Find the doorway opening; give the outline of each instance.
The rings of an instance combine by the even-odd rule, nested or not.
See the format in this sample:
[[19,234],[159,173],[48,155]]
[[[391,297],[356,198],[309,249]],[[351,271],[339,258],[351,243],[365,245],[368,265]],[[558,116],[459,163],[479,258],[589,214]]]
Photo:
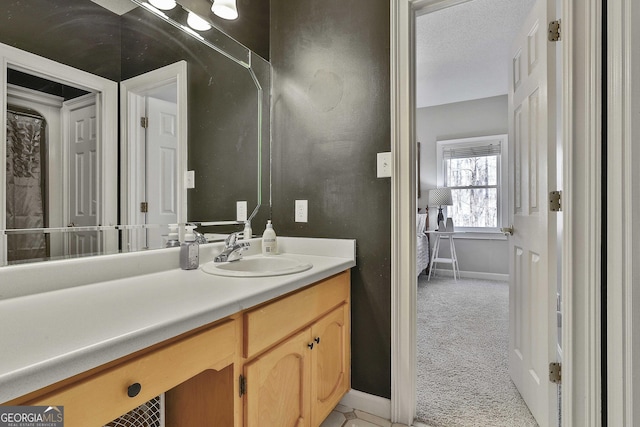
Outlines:
[[121,191],[122,216],[127,228],[123,238],[123,246],[126,251],[132,251],[165,247],[169,232],[168,224],[184,223],[186,219],[186,189],[184,181],[187,155],[187,128],[186,61],[181,61],[121,82],[121,106],[123,127],[122,150],[125,168]]
[[114,125],[117,94],[117,86],[114,82],[2,44],[0,52],[5,67],[0,89],[2,104],[0,115],[4,124],[2,131],[6,141],[0,148],[9,162],[0,167],[5,193],[4,207],[0,213],[0,222],[5,230],[0,237],[0,265],[76,257],[99,253],[110,253],[116,249],[116,243],[108,233],[101,233],[100,226],[104,224],[115,224],[115,186],[109,186],[114,175],[117,150],[109,128]]
[[[561,180],[556,181],[555,176],[561,177],[561,141],[556,139],[555,125],[561,128],[559,101],[543,108],[534,86],[528,86],[526,95],[518,101],[518,85],[526,79],[544,53],[531,48],[540,46],[536,40],[546,40],[547,14],[554,17],[561,10],[560,2],[532,1],[522,5],[519,16],[500,20],[515,24],[512,33],[502,25],[502,35],[510,46],[521,26],[526,26],[524,50],[507,51],[508,56],[500,58],[498,43],[487,43],[483,52],[483,37],[490,29],[477,33],[473,39],[460,40],[465,31],[457,31],[455,35],[439,30],[437,26],[470,29],[475,21],[493,27],[484,14],[500,16],[492,7],[507,9],[498,1],[475,1],[468,2],[441,2],[441,7],[429,7],[415,17],[416,39],[416,141],[420,142],[420,167],[418,209],[430,213],[429,234],[438,229],[436,212],[425,197],[431,189],[449,187],[472,194],[463,201],[458,193],[444,217],[466,206],[469,216],[475,212],[469,205],[490,197],[486,187],[480,195],[475,183],[448,182],[441,172],[443,161],[438,155],[436,142],[440,139],[451,140],[509,132],[508,149],[503,155],[508,156],[509,196],[496,207],[509,213],[490,227],[464,227],[456,229],[455,244],[459,269],[467,279],[506,279],[510,282],[508,299],[509,347],[504,349],[503,362],[539,424],[545,426],[559,424],[558,387],[547,383],[547,362],[561,360],[560,333],[560,295],[562,218],[548,216],[540,207],[547,187],[560,189]],[[521,219],[530,216],[544,223],[544,235],[548,237],[541,245],[530,247],[528,243],[536,232]],[[440,50],[434,56],[443,58],[445,66],[421,57],[421,37]],[[556,71],[538,93],[554,95],[560,72]],[[493,77],[502,76],[502,92],[496,93],[491,81],[483,80],[483,70]],[[527,22],[529,9],[537,10],[544,5],[543,20]],[[502,237],[500,228],[513,230],[514,219],[517,223],[516,236]],[[429,325],[418,325],[418,371],[421,363],[421,328]],[[471,22],[464,24],[447,21],[447,13],[459,20],[468,15]],[[535,294],[537,283],[552,283],[543,294]],[[546,319],[540,328],[532,321],[534,312]],[[434,33],[424,36],[421,25],[435,25]],[[430,420],[417,403],[418,419]],[[483,64],[468,49],[481,51]],[[433,95],[431,103],[423,101],[427,93]],[[476,169],[471,174],[476,181],[481,178]],[[455,49],[455,41],[461,42],[465,47]],[[431,74],[422,71],[421,67],[432,68]],[[477,315],[492,316],[492,310]],[[543,148],[548,136],[549,150]],[[544,39],[540,35],[539,28],[544,28]],[[452,280],[447,286],[461,285]],[[482,289],[478,288],[477,298],[482,296]],[[477,153],[470,157],[487,157]],[[550,52],[551,61],[557,58]],[[534,346],[544,349],[536,352]]]

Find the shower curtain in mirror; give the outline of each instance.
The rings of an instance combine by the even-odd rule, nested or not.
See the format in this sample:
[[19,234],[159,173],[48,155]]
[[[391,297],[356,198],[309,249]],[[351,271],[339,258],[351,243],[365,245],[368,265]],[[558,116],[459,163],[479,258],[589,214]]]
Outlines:
[[[43,144],[45,122],[43,118],[33,117],[14,112],[7,112],[6,206],[7,222],[7,229],[18,229],[41,228],[45,227],[45,211],[43,193]],[[26,233],[7,235],[8,262],[16,262],[47,257],[47,240],[44,233]]]

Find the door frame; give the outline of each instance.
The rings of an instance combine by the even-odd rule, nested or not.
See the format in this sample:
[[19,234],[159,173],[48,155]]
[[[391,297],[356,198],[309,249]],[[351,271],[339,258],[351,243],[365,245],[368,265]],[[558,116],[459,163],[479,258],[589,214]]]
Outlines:
[[607,1],[607,44],[607,163],[607,258],[606,262],[607,290],[607,419],[610,426],[633,426],[638,418],[640,399],[633,389],[640,386],[640,381],[634,365],[638,350],[638,327],[634,327],[634,312],[640,308],[639,292],[634,292],[634,279],[637,284],[638,271],[634,264],[638,257],[638,231],[637,212],[634,217],[634,206],[640,194],[636,169],[638,159],[637,138],[640,133],[640,125],[634,116],[640,102],[640,85],[634,84],[640,77],[640,30],[634,23],[640,19],[640,10],[635,0]]
[[[141,112],[146,110],[144,102],[147,93],[153,89],[172,84],[176,84],[177,94],[177,135],[178,141],[177,164],[178,181],[177,198],[177,223],[184,223],[187,219],[187,190],[185,184],[185,174],[187,170],[187,156],[188,151],[187,136],[188,132],[187,109],[187,62],[183,60],[126,80],[120,83],[121,93],[120,105],[121,109],[121,216],[123,224],[131,225],[140,224],[138,204],[138,190],[143,179],[137,166],[141,160],[141,148],[144,144],[144,132],[139,123]],[[134,246],[139,244],[132,240]],[[131,239],[136,235],[132,232]]]
[[[99,131],[98,149],[100,160],[98,175],[100,179],[99,190],[100,197],[99,222],[101,226],[109,227],[117,225],[117,164],[118,88],[117,83],[107,79],[34,54],[8,45],[0,43],[0,123],[6,123],[6,99],[7,69],[11,68],[41,77],[100,94],[97,109],[97,117],[99,117]],[[115,250],[118,246],[118,239],[111,233],[104,233],[104,247],[108,250]],[[0,232],[0,266],[6,263],[6,235]],[[6,201],[4,197],[0,201],[0,230],[6,226]],[[0,186],[6,186],[5,180],[6,166],[3,160],[0,164]],[[6,143],[0,145],[0,158],[6,159]],[[0,131],[0,139],[6,142],[6,125]]]
[[[601,426],[601,343],[600,339],[601,205],[601,116],[602,94],[600,89],[602,30],[600,0],[563,0],[562,9],[562,112],[563,178],[564,191],[563,204],[564,219],[562,269],[563,354],[562,413],[563,425]],[[416,411],[416,295],[415,276],[416,149],[415,145],[414,42],[415,34],[414,25],[416,13],[427,7],[445,7],[457,0],[391,0],[391,19],[391,150],[392,154],[391,207],[392,260],[391,267],[391,421],[412,425]]]

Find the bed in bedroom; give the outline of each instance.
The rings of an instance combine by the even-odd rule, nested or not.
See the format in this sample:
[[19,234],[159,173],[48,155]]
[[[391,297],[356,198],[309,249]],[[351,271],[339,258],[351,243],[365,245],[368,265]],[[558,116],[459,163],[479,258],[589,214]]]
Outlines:
[[416,252],[417,258],[416,267],[417,275],[419,275],[427,269],[430,261],[430,250],[429,237],[426,231],[428,227],[429,220],[428,213],[417,213],[417,225],[416,229],[417,235],[416,242],[417,240],[417,247]]

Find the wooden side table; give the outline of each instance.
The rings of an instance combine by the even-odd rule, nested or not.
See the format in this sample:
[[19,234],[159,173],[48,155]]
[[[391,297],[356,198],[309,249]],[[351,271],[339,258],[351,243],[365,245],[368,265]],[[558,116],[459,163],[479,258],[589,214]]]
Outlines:
[[[452,231],[448,232],[432,231],[427,231],[427,233],[434,235],[436,239],[434,244],[433,255],[430,262],[428,279],[429,281],[434,269],[434,265],[440,263],[451,264],[453,272],[454,280],[460,279],[460,274],[453,236],[456,232]],[[448,240],[450,248],[450,258],[443,258],[439,256],[439,252],[442,240]]]

